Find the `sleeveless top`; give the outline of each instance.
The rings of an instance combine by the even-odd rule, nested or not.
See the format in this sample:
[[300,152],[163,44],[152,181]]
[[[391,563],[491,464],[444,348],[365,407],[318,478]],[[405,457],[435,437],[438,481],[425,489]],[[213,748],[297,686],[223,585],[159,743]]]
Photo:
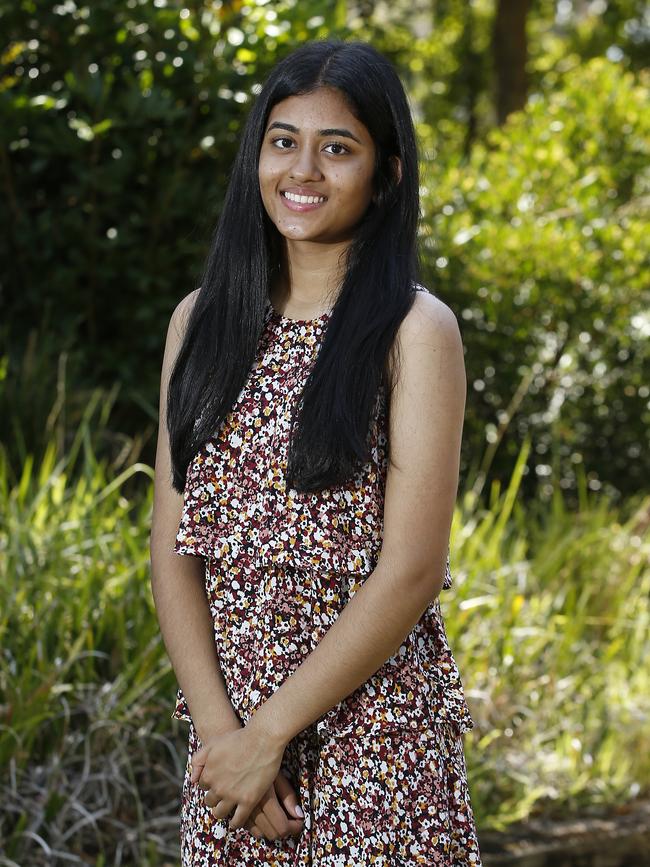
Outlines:
[[[290,319],[276,312],[269,300],[256,358],[239,396],[217,432],[199,450],[188,467],[181,518],[173,550],[178,554],[200,555],[206,559],[207,570],[218,569],[220,574],[268,575],[276,567],[296,570],[313,578],[339,600],[314,634],[323,635],[346,603],[376,567],[382,544],[384,495],[388,465],[386,395],[380,386],[370,425],[370,458],[348,482],[315,492],[301,492],[285,484],[291,414],[300,397],[319,350],[332,311],[310,320]],[[408,684],[418,683],[430,718],[449,721],[463,732],[473,727],[458,671],[446,638],[438,597],[428,607],[408,637],[413,675]],[[350,730],[351,718],[344,722],[343,703],[320,718],[319,729]],[[179,688],[173,717],[192,719]],[[448,554],[443,589],[452,587]],[[417,291],[429,291],[417,284]]]

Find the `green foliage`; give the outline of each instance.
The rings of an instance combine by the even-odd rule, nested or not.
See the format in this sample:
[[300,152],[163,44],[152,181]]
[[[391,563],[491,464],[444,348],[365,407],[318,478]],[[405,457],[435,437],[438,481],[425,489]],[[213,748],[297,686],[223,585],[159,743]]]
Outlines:
[[647,431],[650,421],[649,288],[647,278],[650,244],[646,226],[650,118],[642,107],[648,92],[614,64],[597,58],[576,71],[560,90],[530,100],[527,107],[473,148],[470,159],[426,166],[425,216],[422,226],[429,284],[458,312],[467,349],[471,448],[479,455],[484,431],[489,443],[497,443],[507,430],[508,437],[496,459],[497,475],[502,478],[528,432],[534,438],[532,464],[542,484],[542,495],[550,496],[554,483],[576,491],[576,466],[584,465],[591,488],[642,489],[650,471]]
[[[0,796],[4,802],[0,828],[7,856],[19,863],[49,863],[34,833],[53,849],[113,864],[116,847],[124,846],[131,863],[155,865],[176,852],[178,799],[185,759],[185,727],[171,719],[176,684],[160,637],[149,582],[148,544],[152,503],[151,469],[142,463],[110,465],[96,458],[96,445],[115,398],[95,394],[68,455],[57,462],[53,442],[40,462],[28,457],[14,485],[6,450],[0,451],[0,694]],[[526,440],[507,489],[493,483],[486,503],[469,487],[460,498],[453,520],[451,547],[453,589],[440,595],[447,630],[476,726],[465,738],[471,794],[479,828],[501,828],[526,815],[630,801],[646,793],[650,770],[650,681],[646,663],[650,650],[650,498],[618,508],[580,482],[578,514],[571,512],[557,489],[550,506],[539,500],[523,503],[519,489],[530,446]]]
[[154,404],[166,325],[174,305],[196,285],[211,230],[220,209],[241,126],[258,85],[278,56],[304,39],[321,37],[340,17],[340,4],[235,2],[208,4],[95,2],[87,6],[64,3],[37,9],[32,2],[0,0],[0,19],[6,44],[0,59],[0,149],[7,154],[0,166],[8,206],[0,210],[0,279],[5,289],[3,340],[16,369],[30,330],[54,372],[59,352],[66,351],[76,387],[122,383],[122,402]]
[[502,828],[536,813],[559,817],[589,807],[624,803],[646,793],[650,776],[650,675],[646,662],[650,649],[650,498],[637,498],[616,510],[603,495],[590,493],[583,473],[579,473],[579,511],[570,511],[557,487],[549,507],[542,499],[523,504],[518,489],[531,442],[525,441],[506,491],[494,482],[486,506],[468,489],[460,499],[452,529],[454,590],[440,598],[449,640],[459,665],[476,727],[466,745],[473,801],[483,828]]
[[[0,732],[0,762],[6,763],[20,742],[19,755],[35,755],[43,745],[48,751],[70,722],[65,697],[73,682],[84,683],[94,679],[120,681],[120,693],[111,691],[111,712],[117,720],[131,718],[134,705],[160,676],[158,635],[148,583],[148,525],[151,513],[151,467],[136,463],[117,473],[96,459],[90,433],[90,420],[96,416],[100,393],[95,394],[66,459],[56,462],[56,447],[52,441],[38,467],[29,455],[15,488],[9,483],[6,451],[0,452],[0,486],[4,527],[0,555],[3,575],[0,638],[4,651],[2,686],[5,713],[12,727]],[[83,471],[72,477],[78,463]],[[39,727],[47,719],[47,729]]]

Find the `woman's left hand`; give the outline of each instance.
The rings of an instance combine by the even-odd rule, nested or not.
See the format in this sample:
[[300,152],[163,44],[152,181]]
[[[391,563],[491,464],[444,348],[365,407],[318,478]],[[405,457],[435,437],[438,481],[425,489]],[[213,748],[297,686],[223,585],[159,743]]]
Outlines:
[[252,811],[273,783],[279,771],[284,752],[284,746],[274,741],[260,728],[246,727],[237,730],[225,732],[207,740],[192,756],[192,766],[191,783],[197,783],[205,792],[205,804],[211,808],[216,819],[226,819],[234,809],[234,815],[229,824],[230,829],[244,827]]

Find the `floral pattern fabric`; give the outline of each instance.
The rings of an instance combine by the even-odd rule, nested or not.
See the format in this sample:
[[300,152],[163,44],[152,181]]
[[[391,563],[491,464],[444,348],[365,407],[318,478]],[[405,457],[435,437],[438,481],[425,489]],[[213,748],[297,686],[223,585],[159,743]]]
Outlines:
[[[241,393],[217,434],[204,444],[188,467],[181,519],[173,551],[205,558],[205,590],[212,617],[219,664],[232,705],[244,724],[315,647],[375,567],[381,549],[383,504],[387,467],[386,397],[380,389],[370,429],[370,459],[347,484],[312,493],[299,492],[285,484],[290,418],[320,348],[331,313],[309,320],[294,320],[277,313],[269,302],[255,362]],[[254,838],[246,829],[228,829],[227,820],[217,820],[203,802],[203,790],[190,782],[190,760],[200,743],[185,697],[178,688],[172,717],[189,722],[188,757],[181,797],[181,865],[245,867],[252,864],[333,867],[376,865],[481,865],[467,782],[462,736],[474,726],[465,698],[460,675],[448,643],[438,597],[392,656],[370,679],[290,741],[282,764],[296,791],[305,816],[301,837],[274,841]],[[443,590],[453,587],[448,558]]]

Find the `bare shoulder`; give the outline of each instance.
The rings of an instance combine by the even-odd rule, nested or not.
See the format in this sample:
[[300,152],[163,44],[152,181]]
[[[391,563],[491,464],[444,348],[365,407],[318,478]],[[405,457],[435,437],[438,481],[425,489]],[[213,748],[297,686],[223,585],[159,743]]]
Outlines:
[[445,364],[453,366],[464,373],[464,350],[457,318],[449,306],[427,290],[415,292],[412,305],[399,326],[391,352],[391,373],[393,384],[404,374],[404,367],[417,368],[424,372],[427,367],[439,363],[444,359]]
[[449,306],[427,290],[416,292],[411,308],[400,325],[399,334],[400,342],[404,345],[424,341],[438,345],[462,345],[461,335],[456,316]]
[[[188,320],[199,292],[200,288],[189,293],[177,304],[169,320],[166,337],[162,368],[162,392],[165,392],[174,363],[183,342]],[[164,400],[166,394],[162,393],[160,397]]]
[[465,394],[465,377],[464,350],[457,318],[449,306],[428,291],[417,291],[410,309],[400,324],[397,336],[396,347],[400,361],[397,367],[398,372],[394,383],[398,391],[412,395],[422,388],[435,387],[439,407],[447,400],[454,403]]
[[172,314],[170,321],[179,337],[184,333],[190,315],[197,297],[200,291],[200,286],[186,295],[177,305]]

